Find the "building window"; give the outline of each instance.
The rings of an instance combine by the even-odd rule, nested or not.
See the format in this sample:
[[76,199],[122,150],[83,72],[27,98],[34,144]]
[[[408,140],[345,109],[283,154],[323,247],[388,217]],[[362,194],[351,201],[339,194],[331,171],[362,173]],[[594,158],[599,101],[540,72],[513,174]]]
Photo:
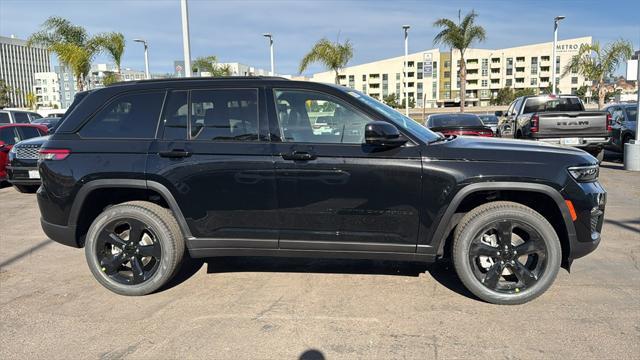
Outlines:
[[560,56],[557,56],[556,59],[556,74],[560,74]]
[[396,81],[400,81],[400,73],[396,73]]
[[505,84],[506,87],[511,87],[512,85],[512,79],[506,79]]
[[355,88],[355,75],[349,75],[348,86],[352,88]]
[[571,93],[572,95],[576,95],[578,89],[576,88],[571,88]]
[[542,56],[541,59],[541,61],[548,61],[550,60],[550,56]]
[[484,58],[486,59],[482,59],[481,68],[482,76],[484,77],[488,76],[488,59]]
[[432,99],[436,99],[437,97],[437,82],[433,81],[432,84]]
[[363,84],[362,89],[362,90],[365,94],[367,91],[367,85],[365,84]]
[[577,85],[578,83],[578,77],[572,77],[571,80],[571,84],[573,85]]
[[366,82],[367,78],[366,74],[363,74],[362,77],[362,81],[365,82]]
[[481,86],[483,87],[487,87],[488,85],[488,80],[482,80],[481,82]]
[[531,78],[530,81],[530,85],[533,86],[537,86],[537,78]]
[[532,57],[531,60],[531,74],[533,75],[537,75],[538,73],[538,58],[536,57]]
[[451,76],[451,72],[449,71],[444,71],[444,77],[446,78],[450,78]]

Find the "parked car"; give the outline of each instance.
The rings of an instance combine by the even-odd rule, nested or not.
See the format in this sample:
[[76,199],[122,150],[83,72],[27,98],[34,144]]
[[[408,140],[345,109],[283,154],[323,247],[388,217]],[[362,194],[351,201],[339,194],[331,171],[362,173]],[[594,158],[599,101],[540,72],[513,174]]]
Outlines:
[[56,127],[59,122],[61,119],[61,117],[44,117],[46,118],[37,119],[32,121],[32,124],[39,124],[44,125],[50,130]]
[[477,114],[480,118],[485,126],[490,127],[495,136],[496,132],[497,134],[497,130],[498,122],[499,120],[497,116],[493,114]]
[[576,96],[554,95],[521,96],[511,103],[506,113],[496,112],[496,115],[505,115],[505,121],[501,123],[500,130],[501,136],[542,141],[548,143],[572,146],[585,150],[602,162],[604,154],[604,146],[608,143],[611,136],[612,124],[611,116],[602,111],[585,111],[582,101]]
[[637,111],[638,111],[637,103],[624,103],[620,104],[616,104],[608,105],[603,109],[612,116],[612,133],[611,140],[607,147],[618,152],[624,152],[624,144],[628,143],[631,140],[636,138],[636,130],[638,115]]
[[19,110],[7,109],[0,109],[0,125],[4,124],[8,124],[21,123],[27,124],[34,120],[42,118],[42,116],[35,112]]
[[46,126],[29,124],[10,124],[6,125],[0,125],[0,182],[3,182],[7,180],[7,165],[10,152],[15,144],[25,139],[42,136],[47,134],[47,130]]
[[474,136],[493,137],[494,135],[492,129],[484,124],[478,115],[463,113],[448,113],[444,114],[430,114],[425,122],[425,126],[431,130],[437,132],[439,132],[447,136],[452,135],[461,135]]
[[[269,77],[135,80],[78,94],[60,127],[41,148],[39,168],[43,183],[37,193],[43,230],[52,240],[75,247],[83,247],[90,270],[99,283],[117,294],[144,295],[159,289],[178,271],[185,251],[193,258],[224,256],[288,256],[386,259],[431,262],[448,257],[465,286],[482,300],[502,304],[524,303],[540,295],[552,284],[560,268],[593,251],[599,245],[607,194],[598,181],[598,161],[583,151],[571,148],[478,137],[443,137],[367,95],[342,86]],[[314,134],[309,116],[309,108],[333,109],[320,116],[332,116],[342,132]]]

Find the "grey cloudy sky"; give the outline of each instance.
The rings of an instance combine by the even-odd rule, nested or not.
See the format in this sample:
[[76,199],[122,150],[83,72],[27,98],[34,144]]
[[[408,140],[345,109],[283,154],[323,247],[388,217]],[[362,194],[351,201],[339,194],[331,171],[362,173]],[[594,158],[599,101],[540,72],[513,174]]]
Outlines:
[[[432,25],[437,18],[444,17],[455,18],[459,8],[465,13],[473,9],[480,14],[478,22],[486,28],[488,37],[486,42],[475,47],[498,48],[550,41],[552,37],[552,20],[555,15],[567,15],[560,28],[560,38],[591,36],[603,43],[622,38],[632,41],[636,48],[640,48],[640,1],[609,1],[582,1],[340,1],[221,1],[189,0],[192,57],[215,55],[223,62],[239,62],[267,69],[269,65],[267,41],[260,35],[265,32],[274,33],[277,72],[288,74],[296,73],[298,62],[315,41],[322,37],[348,39],[354,44],[355,54],[351,64],[358,64],[403,54],[402,24],[411,24],[410,52],[434,48],[432,41],[437,31]],[[23,39],[39,29],[40,24],[50,15],[63,16],[84,27],[91,33],[114,31],[122,32],[128,40],[122,66],[142,70],[143,66],[142,47],[130,39],[141,37],[149,40],[151,71],[155,73],[172,72],[173,60],[182,59],[182,44],[179,0],[61,0],[0,0],[0,34],[6,36],[13,34]],[[312,66],[308,73],[323,70],[317,66]],[[95,62],[104,62],[105,58],[99,57]]]

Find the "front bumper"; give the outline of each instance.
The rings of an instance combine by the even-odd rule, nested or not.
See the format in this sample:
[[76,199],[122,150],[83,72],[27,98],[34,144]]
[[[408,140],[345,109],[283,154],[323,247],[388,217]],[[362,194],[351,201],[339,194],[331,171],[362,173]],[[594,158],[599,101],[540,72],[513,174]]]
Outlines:
[[564,198],[571,201],[575,210],[576,215],[576,219],[573,223],[576,235],[574,239],[570,241],[570,250],[569,259],[573,260],[584,256],[595,250],[598,246],[601,240],[601,234],[604,221],[604,215],[606,203],[606,191],[599,182],[579,183],[574,181],[562,191]]
[[38,173],[37,163],[36,166],[7,166],[7,180],[11,183],[17,185],[40,185],[41,181],[40,177],[33,177],[33,173]]

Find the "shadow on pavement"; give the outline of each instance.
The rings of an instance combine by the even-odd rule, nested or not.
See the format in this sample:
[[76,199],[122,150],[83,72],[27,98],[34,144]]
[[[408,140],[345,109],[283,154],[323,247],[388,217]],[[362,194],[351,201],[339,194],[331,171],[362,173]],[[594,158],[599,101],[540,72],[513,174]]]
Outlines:
[[17,261],[26,256],[28,256],[42,248],[53,243],[53,240],[47,239],[34,245],[27,249],[19,253],[0,263],[0,268],[4,267],[13,263]]
[[326,359],[322,352],[318,350],[314,349],[309,349],[304,352],[300,355],[299,360],[322,360]]
[[424,273],[428,274],[441,285],[458,294],[479,301],[473,294],[466,289],[459,279],[450,262],[443,261],[432,264],[413,262],[403,262],[376,260],[330,259],[271,257],[221,257],[217,258],[197,259],[187,258],[178,274],[164,287],[160,291],[166,290],[176,286],[187,280],[202,268],[206,261],[208,274],[243,272],[266,272],[299,273],[340,274],[385,275],[417,277]]
[[618,220],[605,219],[605,223],[617,226],[629,231],[633,232],[640,233],[640,227],[635,227],[631,225],[640,225],[640,220],[616,221]]

